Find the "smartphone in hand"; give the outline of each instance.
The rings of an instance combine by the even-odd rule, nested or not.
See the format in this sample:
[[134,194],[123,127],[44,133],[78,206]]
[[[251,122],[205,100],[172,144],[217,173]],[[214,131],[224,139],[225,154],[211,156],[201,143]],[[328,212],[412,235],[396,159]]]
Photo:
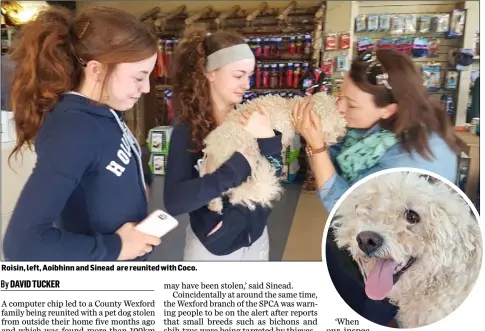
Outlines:
[[139,223],[136,227],[137,230],[146,234],[154,236],[160,238],[164,236],[177,227],[179,223],[176,219],[167,213],[161,210],[155,210],[146,218]]

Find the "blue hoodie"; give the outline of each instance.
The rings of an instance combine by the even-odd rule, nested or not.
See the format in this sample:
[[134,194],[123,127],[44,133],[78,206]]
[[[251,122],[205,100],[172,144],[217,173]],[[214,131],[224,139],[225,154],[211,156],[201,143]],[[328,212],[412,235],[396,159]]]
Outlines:
[[[106,106],[98,105],[83,96],[72,92],[63,95],[53,111],[47,114],[35,140],[35,149],[37,156],[37,163],[20,196],[7,229],[4,241],[4,254],[8,260],[49,261],[57,260],[70,261],[112,261],[118,258],[121,248],[121,239],[114,231],[127,222],[141,221],[147,216],[148,211],[140,147],[122,120],[122,113],[114,111]],[[60,222],[60,228],[53,224]]]

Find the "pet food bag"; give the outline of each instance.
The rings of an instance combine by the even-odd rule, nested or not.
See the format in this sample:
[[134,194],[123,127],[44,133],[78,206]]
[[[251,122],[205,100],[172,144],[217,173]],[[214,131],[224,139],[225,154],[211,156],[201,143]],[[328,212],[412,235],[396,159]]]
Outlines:
[[169,144],[171,135],[173,130],[173,126],[160,126],[153,128],[149,131],[147,139],[147,143],[150,153],[168,153]]
[[298,172],[300,168],[299,167],[298,157],[300,153],[301,148],[300,135],[295,135],[292,140],[290,144],[283,152],[283,166],[282,173],[280,179],[281,183],[287,183],[285,184],[291,183],[295,180]]
[[297,160],[300,153],[301,147],[300,137],[297,133],[293,138],[290,144],[286,149],[283,156],[284,164],[290,164],[296,160]]
[[160,154],[153,154],[150,156],[149,163],[149,168],[150,170],[153,175],[166,175],[166,171],[167,165],[168,155]]
[[295,180],[299,170],[300,169],[298,160],[296,160],[292,162],[292,163],[284,165],[282,171],[280,178],[280,182],[284,184],[289,184],[291,183]]

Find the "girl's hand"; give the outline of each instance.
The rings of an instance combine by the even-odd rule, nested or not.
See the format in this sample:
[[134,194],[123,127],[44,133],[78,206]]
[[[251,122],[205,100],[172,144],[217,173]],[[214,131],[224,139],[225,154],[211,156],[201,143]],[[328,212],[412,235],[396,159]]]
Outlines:
[[325,143],[324,140],[325,136],[323,131],[321,127],[320,120],[317,115],[313,111],[313,103],[310,99],[306,99],[297,102],[294,107],[292,115],[292,123],[295,128],[303,137],[309,146],[310,147],[315,150],[324,147]]
[[259,106],[257,111],[252,111],[247,110],[243,111],[240,118],[240,122],[244,127],[247,132],[257,139],[273,137],[275,135],[274,133],[269,115],[265,109],[261,106]]
[[137,223],[126,223],[119,228],[115,233],[120,237],[122,245],[120,253],[117,260],[131,260],[144,255],[152,251],[154,246],[158,246],[161,242],[160,238],[155,237],[144,233],[139,231],[135,227]]

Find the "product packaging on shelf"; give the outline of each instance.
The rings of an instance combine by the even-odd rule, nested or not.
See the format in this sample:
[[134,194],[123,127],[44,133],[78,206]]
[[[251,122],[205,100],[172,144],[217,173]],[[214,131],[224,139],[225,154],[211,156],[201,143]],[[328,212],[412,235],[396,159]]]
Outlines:
[[348,49],[350,48],[351,42],[351,37],[349,32],[344,32],[346,33],[341,33],[339,36],[339,49],[343,50]]
[[408,15],[404,16],[404,33],[407,34],[415,34],[417,30],[417,18],[416,16],[411,14],[412,15]]
[[164,154],[151,154],[149,160],[149,168],[153,175],[166,175],[166,171],[167,165],[168,155]]
[[325,37],[325,49],[326,51],[330,51],[337,50],[337,35],[334,33],[328,33]]
[[390,29],[391,22],[390,24],[391,16],[388,14],[381,14],[379,17],[379,31],[388,32]]
[[454,9],[452,12],[451,17],[450,30],[449,28],[448,37],[450,38],[454,38],[462,36],[464,32],[465,16],[465,10],[459,9]]
[[424,15],[420,17],[419,22],[419,32],[424,34],[430,32],[431,26],[431,17],[428,15]]
[[290,144],[286,149],[287,150],[282,151],[284,163],[280,180],[283,183],[290,183],[294,181],[299,170],[299,166],[298,157],[300,153],[301,149],[300,135],[295,135]]
[[444,33],[449,31],[450,23],[450,14],[439,14],[432,16],[431,23],[431,31],[433,32],[440,33]]
[[448,70],[447,73],[445,83],[445,88],[448,90],[455,90],[457,89],[458,73],[457,71]]
[[427,57],[428,55],[428,48],[429,42],[427,38],[423,37],[416,37],[418,38],[414,38],[414,40],[412,48],[412,56],[415,58]]
[[404,32],[404,20],[403,16],[399,15],[393,15],[391,18],[391,25],[390,30],[391,34],[403,34]]
[[348,54],[344,53],[337,55],[336,67],[336,71],[339,72],[344,72],[349,70],[349,63]]
[[379,30],[379,15],[374,14],[370,14],[367,18],[367,31],[370,32],[375,32]]
[[430,63],[432,64],[427,64],[423,65],[422,70],[423,85],[427,88],[429,92],[437,92],[441,87],[441,64],[437,63]]
[[367,15],[359,15],[356,17],[355,26],[355,31],[358,32],[365,32],[367,29]]
[[441,97],[441,101],[442,107],[443,109],[450,119],[454,119],[453,118],[455,114],[455,101],[453,96],[449,95],[442,95]]
[[151,129],[148,134],[147,140],[147,144],[148,148],[151,153],[168,153],[170,138],[173,130],[173,126],[159,126]]

